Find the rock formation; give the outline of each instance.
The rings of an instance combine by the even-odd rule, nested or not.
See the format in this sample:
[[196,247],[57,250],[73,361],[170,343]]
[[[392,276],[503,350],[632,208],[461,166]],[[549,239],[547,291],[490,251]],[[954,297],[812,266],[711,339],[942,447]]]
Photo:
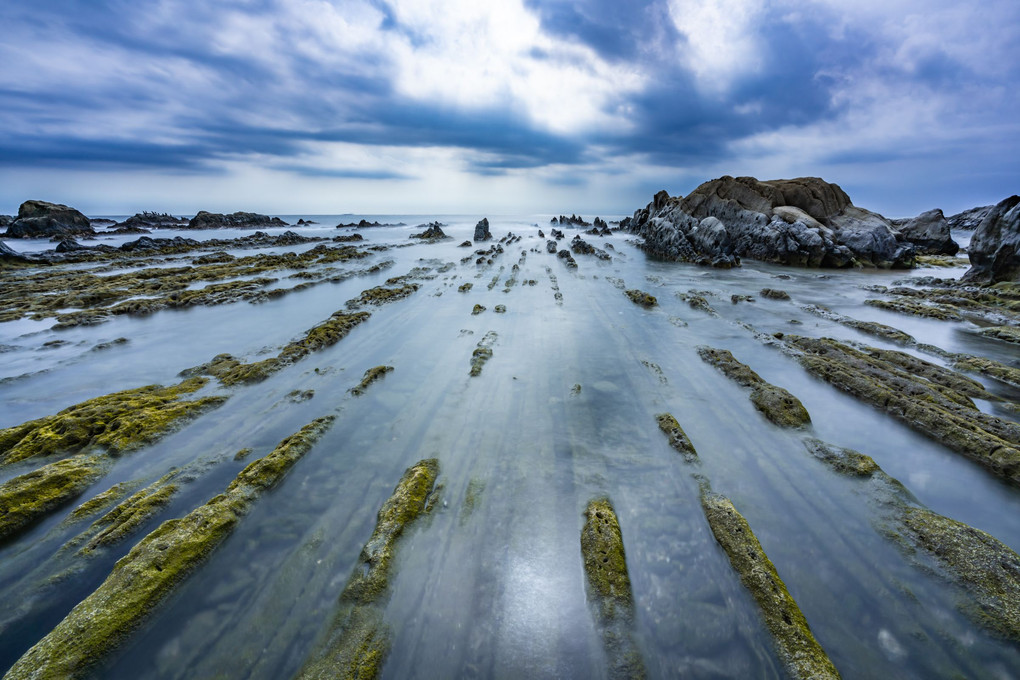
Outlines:
[[914,262],[914,247],[898,241],[891,224],[881,215],[854,206],[840,187],[812,177],[787,180],[760,181],[751,177],[736,178],[725,176],[701,185],[685,198],[671,197],[664,191],[659,192],[647,206],[622,222],[621,226],[644,237],[646,248],[651,252],[670,259],[727,267],[738,265],[741,257],[793,265],[816,267],[844,267],[856,264],[881,267],[910,267]]
[[478,222],[475,228],[473,240],[476,242],[491,240],[493,238],[489,228],[489,223],[486,217]]
[[190,229],[231,228],[280,227],[288,225],[278,217],[271,217],[261,214],[245,212],[237,212],[230,214],[219,214],[200,211],[186,226]]
[[188,226],[189,222],[187,219],[176,217],[167,213],[160,213],[148,212],[138,213],[115,225],[116,229],[135,228],[143,228],[147,229],[156,228],[180,228]]
[[947,218],[951,230],[956,231],[974,231],[985,217],[995,206],[982,206],[967,210]]
[[41,238],[63,237],[79,235],[94,235],[95,233],[88,218],[77,210],[65,205],[36,200],[28,200],[20,206],[18,216],[7,229],[6,236],[12,238]]
[[901,239],[913,244],[917,254],[946,255],[955,255],[959,250],[959,246],[951,237],[951,227],[941,209],[934,209],[923,213],[913,218],[898,220],[892,220],[892,225],[899,231]]
[[1015,195],[1004,200],[992,208],[983,219],[972,237],[968,251],[971,267],[963,277],[964,281],[991,283],[1020,280],[1020,196]]

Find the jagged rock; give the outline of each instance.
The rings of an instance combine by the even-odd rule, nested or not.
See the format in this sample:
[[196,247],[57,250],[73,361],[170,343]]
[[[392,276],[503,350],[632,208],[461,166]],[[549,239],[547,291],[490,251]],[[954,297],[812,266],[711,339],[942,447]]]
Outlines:
[[438,240],[448,238],[441,228],[440,222],[433,222],[425,225],[419,225],[419,228],[426,227],[425,231],[417,234],[412,234],[409,238],[425,240]]
[[8,215],[0,215],[0,227],[8,227],[16,219],[12,216]]
[[94,235],[95,233],[88,218],[77,210],[65,205],[29,199],[20,206],[18,216],[7,229],[6,236],[12,238],[45,238],[81,235]]
[[72,238],[65,238],[59,242],[55,249],[58,253],[78,251],[87,250],[91,249],[80,244]]
[[1020,281],[1020,196],[1015,195],[1004,200],[992,208],[986,215],[977,228],[971,240],[968,250],[971,267],[963,276],[963,280],[972,282],[995,283],[1007,281]]
[[176,237],[172,239],[159,238],[155,239],[149,237],[143,236],[133,241],[126,242],[120,246],[120,250],[127,252],[131,252],[137,250],[157,249],[172,245],[190,246],[194,246],[198,245],[198,241],[191,239],[187,239],[180,237]]
[[896,220],[891,221],[893,227],[899,231],[901,239],[913,244],[917,254],[934,254],[955,255],[959,250],[959,246],[951,237],[950,226],[941,209],[935,209],[922,213],[915,218]]
[[[189,222],[187,219],[176,217],[167,213],[159,213],[147,211],[146,212],[138,213],[121,222],[114,225],[117,230],[122,230],[128,228],[142,228],[146,229],[157,228],[180,228],[188,226]],[[119,233],[131,233],[125,231]]]
[[287,226],[287,223],[278,218],[250,212],[237,212],[230,214],[219,214],[200,211],[187,225],[188,229],[234,228],[271,227],[278,227]]
[[489,223],[486,217],[484,218],[476,224],[473,240],[476,242],[483,241],[487,241],[493,238],[489,228]]
[[664,191],[658,193],[650,204],[622,222],[621,226],[644,237],[646,250],[670,259],[724,267],[739,265],[741,257],[800,266],[846,267],[856,263],[885,267],[908,267],[913,265],[914,251],[911,245],[898,243],[890,224],[880,215],[855,207],[840,187],[817,178],[763,181],[748,177],[734,178],[727,176],[703,184],[685,198],[671,197]]
[[974,231],[980,224],[987,215],[995,206],[986,206],[976,207],[948,217],[947,221],[952,231]]
[[383,224],[377,221],[370,222],[362,218],[358,223],[343,223],[336,225],[336,229],[345,228],[351,228],[380,227],[393,227],[408,226],[402,222],[390,224]]

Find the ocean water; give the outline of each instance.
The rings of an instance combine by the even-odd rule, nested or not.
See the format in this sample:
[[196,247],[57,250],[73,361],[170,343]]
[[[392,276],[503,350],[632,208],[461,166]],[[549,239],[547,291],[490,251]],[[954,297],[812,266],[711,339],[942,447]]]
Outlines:
[[[1020,676],[1020,649],[991,636],[959,610],[967,596],[936,574],[920,568],[875,526],[882,515],[857,480],[839,477],[805,450],[806,435],[866,453],[932,510],[980,528],[1020,551],[1020,495],[979,466],[806,373],[796,361],[761,343],[748,328],[891,345],[805,311],[813,303],[854,318],[886,323],[945,350],[1015,360],[1015,352],[975,334],[973,324],[914,319],[865,305],[867,287],[924,275],[959,276],[964,268],[902,272],[805,270],[745,261],[742,267],[723,271],[650,259],[626,233],[584,239],[612,255],[610,262],[578,254],[576,271],[545,250],[549,216],[489,217],[493,236],[520,235],[492,264],[460,261],[476,249],[459,248],[481,216],[294,216],[319,223],[290,229],[304,235],[337,235],[335,225],[365,218],[410,226],[361,229],[367,245],[391,246],[352,267],[393,259],[385,272],[314,287],[273,301],[175,310],[60,331],[51,330],[52,320],[0,323],[0,428],[50,414],[87,398],[147,384],[177,382],[179,372],[225,351],[248,360],[269,356],[366,289],[421,266],[433,271],[412,297],[380,307],[346,338],[255,385],[233,388],[228,402],[150,447],[118,459],[112,471],[79,499],[80,503],[121,481],[156,479],[172,466],[200,464],[203,472],[133,537],[93,560],[73,579],[40,587],[73,559],[58,548],[84,526],[64,523],[74,503],[0,549],[0,670],[8,667],[105,579],[115,561],[163,520],[180,516],[222,491],[246,463],[232,460],[236,450],[253,447],[252,460],[317,416],[337,413],[334,426],[110,660],[95,673],[102,678],[286,678],[296,673],[332,620],[338,598],[375,523],[376,513],[408,465],[437,456],[444,490],[439,508],[402,537],[384,617],[394,639],[383,678],[599,678],[607,675],[600,635],[586,597],[579,543],[583,508],[592,497],[609,496],[619,515],[636,606],[634,634],[650,678],[784,677],[756,607],[714,539],[699,505],[698,471],[744,515],[843,678],[1008,678]],[[767,380],[799,396],[813,418],[808,433],[774,428],[753,408],[746,391],[697,356],[700,344],[727,349]],[[685,464],[657,429],[655,414],[669,411],[678,419],[699,452],[700,465]],[[396,369],[357,399],[348,393],[366,369],[385,363]],[[418,225],[438,218],[451,240],[429,244],[408,240]],[[494,333],[493,355],[476,378],[469,376],[471,353],[487,333]],[[252,230],[158,230],[153,237],[230,238]],[[623,295],[626,287],[656,295],[659,306],[644,310]],[[695,291],[704,296],[716,314],[693,309],[680,296]],[[42,250],[48,241],[9,241],[16,250]],[[784,289],[791,301],[756,296],[765,287]],[[307,402],[287,398],[294,391],[315,390]],[[730,295],[755,295],[757,301],[732,304]],[[94,346],[119,338],[128,341],[98,352]],[[100,236],[113,245],[138,236]],[[470,487],[481,490],[473,506],[465,501]],[[24,469],[0,469],[0,483]]]

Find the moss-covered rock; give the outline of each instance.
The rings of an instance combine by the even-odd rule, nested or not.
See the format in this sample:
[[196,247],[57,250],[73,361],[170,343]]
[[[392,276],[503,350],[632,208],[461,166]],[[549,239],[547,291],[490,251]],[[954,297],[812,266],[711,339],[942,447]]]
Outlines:
[[668,413],[662,413],[655,416],[660,430],[668,436],[670,446],[683,455],[684,459],[688,462],[693,462],[697,460],[697,451],[675,417]]
[[797,428],[810,424],[810,416],[803,404],[798,399],[785,389],[768,383],[749,367],[735,359],[730,351],[700,346],[697,351],[703,360],[717,367],[728,377],[742,386],[752,388],[750,398],[754,406],[773,423],[782,427]]
[[470,291],[473,287],[473,283],[468,282],[463,284],[458,287],[458,292],[465,293]]
[[977,356],[961,354],[954,357],[953,364],[955,368],[982,374],[999,381],[1020,388],[1020,368],[1016,368],[995,360]]
[[439,472],[438,459],[426,459],[407,469],[388,500],[383,505],[378,514],[376,528],[361,552],[359,565],[355,568],[340,597],[340,607],[324,641],[308,660],[297,677],[303,680],[342,678],[365,680],[378,678],[390,646],[390,634],[383,621],[383,610],[388,597],[389,571],[398,539],[410,524],[425,512]]
[[132,487],[132,483],[121,482],[98,494],[80,505],[71,512],[67,521],[74,522],[82,520],[99,513],[118,502],[125,496]]
[[876,472],[880,471],[879,467],[871,457],[853,450],[830,445],[817,439],[809,439],[804,442],[807,448],[815,457],[824,462],[841,474],[859,477],[869,477]]
[[764,298],[775,300],[791,300],[790,296],[786,291],[779,289],[765,288],[760,291],[759,295]]
[[908,372],[881,358],[827,338],[817,339],[788,335],[783,339],[792,347],[802,351],[801,362],[809,372],[861,400],[880,408],[901,422],[981,464],[996,474],[1014,483],[1020,483],[1020,425],[979,411],[968,397],[948,387]]
[[153,517],[170,502],[178,490],[178,486],[170,482],[178,474],[172,471],[153,484],[137,492],[116,506],[110,511],[95,521],[86,534],[90,536],[80,552],[85,554],[100,547],[113,545],[131,534],[145,522]]
[[889,311],[920,317],[951,321],[961,321],[964,319],[957,313],[944,307],[927,304],[913,300],[899,299],[892,300],[868,299],[865,304]]
[[701,502],[706,518],[717,541],[727,555],[732,566],[760,608],[766,625],[773,638],[776,650],[788,674],[793,678],[840,678],[839,673],[813,635],[806,620],[746,521],[727,497],[702,489]]
[[478,315],[484,312],[487,308],[480,304],[475,304],[472,310],[472,315]]
[[144,620],[233,530],[238,522],[249,510],[260,493],[277,483],[291,466],[308,451],[334,419],[327,417],[314,421],[283,441],[269,454],[246,467],[223,493],[181,518],[167,521],[141,540],[126,556],[117,562],[107,579],[77,606],[49,633],[18,660],[5,677],[10,680],[29,678],[34,680],[83,678],[130,635]]
[[590,501],[585,511],[585,520],[580,539],[582,559],[586,576],[588,597],[597,613],[609,665],[608,674],[609,678],[644,678],[645,670],[641,657],[631,635],[634,613],[633,595],[627,567],[622,534],[615,511],[607,497]]
[[5,540],[25,530],[52,510],[68,503],[82,493],[105,473],[109,463],[103,455],[80,455],[51,463],[31,472],[14,478],[0,485],[0,542]]
[[356,396],[362,396],[367,390],[368,386],[380,379],[388,373],[393,371],[395,367],[382,365],[371,368],[366,371],[360,383],[349,391]]
[[644,307],[649,308],[656,306],[658,303],[656,297],[638,289],[630,289],[624,291],[626,296],[634,303]]
[[181,423],[223,403],[225,396],[211,396],[189,401],[182,398],[207,384],[205,378],[191,378],[170,387],[154,385],[104,395],[69,407],[56,414],[0,430],[0,466],[35,457],[72,454],[96,448],[118,455],[131,451],[156,441]]
[[979,333],[983,336],[992,338],[1016,344],[1020,344],[1020,328],[1013,326],[996,326],[982,329]]
[[401,283],[403,284],[390,287],[384,286],[379,286],[363,291],[359,297],[347,303],[350,307],[355,308],[366,305],[380,305],[405,298],[409,296],[421,288],[419,283]]

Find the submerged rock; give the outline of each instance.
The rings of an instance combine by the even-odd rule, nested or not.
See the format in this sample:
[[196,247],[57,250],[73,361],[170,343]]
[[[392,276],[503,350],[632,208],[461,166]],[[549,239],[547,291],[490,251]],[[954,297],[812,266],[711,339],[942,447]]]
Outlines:
[[5,235],[9,238],[45,238],[77,236],[94,236],[95,232],[88,218],[77,210],[66,205],[36,200],[28,200],[20,206],[18,216],[8,227]]
[[668,436],[670,446],[683,455],[686,462],[693,462],[697,460],[697,451],[675,417],[668,413],[663,413],[655,416],[660,430]]
[[14,680],[24,678],[84,678],[125,640],[228,536],[262,493],[278,483],[295,462],[307,452],[333,421],[332,416],[315,420],[283,441],[268,455],[249,464],[223,492],[181,518],[167,521],[140,541],[127,555],[115,564],[111,573],[99,587],[81,602],[52,630],[18,660],[5,677]]
[[982,220],[971,239],[968,251],[971,267],[963,276],[963,280],[984,283],[994,283],[1008,281],[1020,281],[1020,196],[1014,195],[993,207]]
[[727,555],[733,568],[758,605],[766,625],[773,638],[778,655],[790,677],[800,679],[840,678],[839,673],[813,635],[807,621],[748,524],[728,498],[703,488],[701,496],[702,507],[714,536]]
[[743,257],[784,264],[814,267],[845,267],[856,263],[882,267],[910,267],[913,263],[914,251],[911,245],[898,243],[890,223],[878,214],[855,207],[839,186],[812,177],[783,180],[759,181],[753,177],[723,177],[701,185],[685,198],[671,197],[663,190],[650,203],[620,225],[644,237],[646,249],[658,255],[676,260],[723,267],[737,266]]
[[359,384],[350,390],[351,394],[357,396],[361,396],[367,391],[367,387],[395,369],[391,366],[387,366],[383,365],[374,367],[367,370]]
[[81,455],[54,462],[0,484],[0,543],[26,530],[34,523],[54,510],[68,503],[81,494],[102,476],[109,467],[109,461],[101,455]]
[[653,296],[645,292],[638,289],[629,289],[624,291],[626,296],[634,303],[644,307],[649,308],[656,306],[658,303],[657,299]]
[[748,366],[736,360],[729,351],[700,346],[697,351],[703,360],[717,367],[728,377],[742,386],[752,388],[750,398],[754,406],[772,422],[782,427],[798,428],[810,424],[810,416],[801,402],[785,389],[771,384],[764,380]]
[[187,229],[237,228],[274,227],[281,227],[288,224],[279,218],[250,212],[237,212],[230,214],[220,214],[200,211],[188,222]]
[[609,666],[607,676],[613,679],[645,678],[644,665],[631,633],[634,616],[634,604],[621,531],[615,511],[607,498],[590,500],[585,511],[585,522],[580,536],[581,553],[586,577],[588,598],[596,612]]
[[312,680],[340,678],[378,678],[390,648],[390,633],[383,621],[383,611],[389,596],[389,574],[398,539],[414,521],[427,511],[439,472],[438,459],[426,459],[407,469],[391,495],[378,512],[377,523],[372,535],[361,551],[359,562],[339,598],[340,607],[334,617],[325,641],[308,659],[296,677],[300,680]]

